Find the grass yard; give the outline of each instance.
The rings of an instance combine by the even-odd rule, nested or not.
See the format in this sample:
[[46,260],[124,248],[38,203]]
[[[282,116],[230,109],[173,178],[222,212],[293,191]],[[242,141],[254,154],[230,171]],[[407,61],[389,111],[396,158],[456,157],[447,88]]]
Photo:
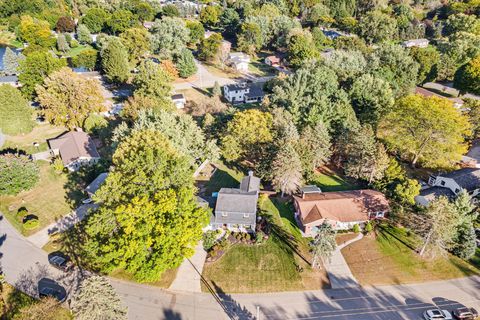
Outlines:
[[82,52],[89,49],[94,49],[89,45],[78,45],[77,47],[73,48],[72,48],[64,55],[70,57],[75,57],[81,53]]
[[[169,287],[174,280],[176,276],[178,269],[179,268],[175,269],[170,269],[165,272],[162,276],[160,280],[153,282],[147,282],[142,284],[163,288],[165,289]],[[122,269],[116,269],[108,276],[122,280],[133,282],[137,282],[132,275],[131,275],[124,270]]]
[[[31,132],[27,134],[12,136],[7,136],[5,143],[1,148],[6,149],[10,148],[13,149],[23,150],[29,154],[48,150],[47,140],[58,136],[67,130],[62,127],[53,126],[49,124],[41,124],[36,126],[35,126]],[[39,147],[32,146],[35,142],[39,143]]]
[[415,239],[411,236],[402,228],[391,227],[387,227],[383,230],[378,230],[376,237],[372,235],[365,237],[361,240],[354,243],[341,250],[353,274],[362,285],[370,285],[410,283],[429,281],[442,280],[480,274],[480,270],[474,267],[468,263],[454,256],[450,255],[447,257],[439,257],[432,261],[420,258],[410,247],[414,247],[418,244]]
[[[307,262],[311,260],[308,250],[308,240],[302,237],[296,225],[290,205],[276,198],[272,199],[262,196],[258,203],[262,214],[270,216],[272,222],[275,226],[276,233],[272,233],[267,241],[260,245],[237,244],[232,246],[225,255],[215,262],[205,264],[203,275],[210,287],[218,292],[238,293],[287,291],[296,290],[311,290],[320,289],[328,286],[328,279],[324,270],[313,270]],[[203,291],[207,290],[206,285],[202,284]]]
[[213,165],[217,168],[210,180],[204,183],[204,193],[209,196],[214,192],[218,192],[222,187],[237,188],[243,176],[243,174],[239,171],[228,167],[224,164],[220,162],[217,162]]
[[359,189],[359,186],[355,185],[342,176],[327,168],[322,168],[322,170],[315,173],[314,177],[309,182],[309,184],[314,184],[321,188],[322,191],[339,191],[352,190]]
[[480,269],[480,249],[478,246],[476,249],[476,254],[471,258],[469,262],[477,268]]
[[[40,168],[40,179],[35,188],[28,191],[22,192],[16,196],[0,196],[0,209],[12,224],[25,235],[30,235],[53,222],[58,218],[68,213],[72,210],[67,197],[67,192],[64,187],[68,179],[66,174],[57,174],[52,167],[46,162],[42,161],[38,161]],[[23,231],[22,225],[15,215],[20,207],[24,207],[32,214],[38,216],[40,225],[38,229],[27,231]],[[72,197],[73,200],[80,200],[83,196],[82,191],[72,192],[68,197]]]

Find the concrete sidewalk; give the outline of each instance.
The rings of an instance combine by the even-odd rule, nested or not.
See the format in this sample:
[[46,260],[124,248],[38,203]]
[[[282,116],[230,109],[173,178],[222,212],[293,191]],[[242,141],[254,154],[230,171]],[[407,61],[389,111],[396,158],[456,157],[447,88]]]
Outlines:
[[333,289],[350,288],[354,288],[359,286],[358,282],[353,275],[341,252],[342,249],[350,244],[363,238],[363,233],[359,233],[359,235],[353,239],[350,240],[337,247],[332,256],[330,260],[325,262],[325,266],[328,276],[330,280],[331,288]]
[[65,231],[72,227],[72,226],[85,218],[88,213],[88,209],[94,209],[99,206],[95,204],[85,204],[80,206],[69,214],[63,217],[57,221],[49,225],[43,229],[32,235],[27,238],[31,243],[40,248],[44,246],[49,242],[50,236],[52,234]]
[[201,293],[201,276],[203,268],[207,254],[203,248],[203,243],[201,240],[196,246],[194,255],[190,259],[185,259],[178,269],[176,277],[169,288],[170,290],[178,292],[184,292]]

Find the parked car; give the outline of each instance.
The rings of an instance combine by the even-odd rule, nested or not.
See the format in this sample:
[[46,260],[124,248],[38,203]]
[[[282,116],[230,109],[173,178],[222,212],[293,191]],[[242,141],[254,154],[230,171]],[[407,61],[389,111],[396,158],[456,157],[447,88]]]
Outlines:
[[50,264],[58,269],[59,269],[66,272],[72,269],[73,268],[73,264],[70,258],[66,255],[60,252],[54,252],[48,255],[48,260]]
[[38,293],[41,298],[46,297],[52,297],[59,301],[59,302],[63,302],[66,300],[67,294],[65,288],[52,279],[46,278],[42,278],[38,283]]
[[89,198],[87,198],[83,200],[82,201],[83,204],[88,204],[93,202],[93,199]]
[[452,312],[454,319],[467,320],[473,320],[477,318],[478,316],[478,312],[473,308],[461,307],[463,308],[458,308],[456,309]]
[[423,315],[426,320],[451,320],[453,319],[452,316],[449,311],[445,310],[435,309],[429,309],[431,310],[426,310]]

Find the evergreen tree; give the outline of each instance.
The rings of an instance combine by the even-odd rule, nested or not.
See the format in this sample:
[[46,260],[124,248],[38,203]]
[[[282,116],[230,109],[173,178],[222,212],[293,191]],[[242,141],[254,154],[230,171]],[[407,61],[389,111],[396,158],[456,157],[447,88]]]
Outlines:
[[307,126],[302,130],[297,148],[301,160],[304,173],[308,176],[314,172],[319,167],[329,161],[332,153],[330,149],[331,147],[330,136],[326,127],[322,122],[318,122],[314,128]]
[[3,57],[3,62],[4,70],[3,70],[6,75],[13,75],[17,74],[17,70],[19,65],[18,57],[15,53],[11,48],[7,47]]
[[467,221],[457,227],[457,235],[453,239],[453,244],[451,250],[453,254],[463,259],[467,260],[474,256],[476,251],[476,237],[475,230],[472,223]]
[[272,164],[272,177],[273,175],[272,183],[276,190],[280,190],[283,198],[285,193],[290,194],[296,191],[302,184],[302,165],[299,156],[292,145],[286,142],[279,150]]
[[65,53],[69,50],[70,50],[70,48],[65,36],[62,32],[61,34],[58,35],[57,40],[57,49],[62,52]]
[[80,24],[77,28],[77,40],[82,44],[90,44],[92,41],[92,37],[90,31],[86,25],[82,24]]
[[128,78],[130,73],[129,66],[128,53],[124,46],[118,38],[111,38],[102,48],[101,53],[102,67],[109,81],[119,83],[125,82]]
[[183,49],[182,49],[176,60],[176,67],[178,71],[180,77],[185,78],[187,78],[191,76],[196,73],[198,69],[195,62],[193,55],[189,49],[185,48]]
[[216,82],[215,80],[214,85],[212,91],[213,96],[221,96],[222,92],[222,90],[217,80]]
[[312,268],[321,268],[321,264],[325,263],[325,261],[330,259],[337,246],[335,238],[335,233],[330,224],[325,222],[318,227],[317,234],[311,244],[313,255],[313,259]]

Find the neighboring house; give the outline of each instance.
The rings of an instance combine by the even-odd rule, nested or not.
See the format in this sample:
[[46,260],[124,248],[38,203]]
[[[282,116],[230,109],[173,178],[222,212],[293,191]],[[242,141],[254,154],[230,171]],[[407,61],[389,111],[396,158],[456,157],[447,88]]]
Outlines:
[[250,103],[261,102],[265,94],[263,90],[264,82],[256,82],[254,83],[239,83],[235,84],[225,85],[223,90],[224,96],[229,102],[234,103]]
[[264,62],[268,65],[274,67],[279,67],[281,63],[281,58],[277,56],[273,56],[273,55],[265,58]]
[[102,173],[99,175],[86,187],[85,191],[88,195],[90,199],[91,198],[105,181],[108,175],[107,171],[106,173]]
[[229,56],[227,63],[233,68],[238,71],[243,72],[248,72],[250,60],[250,56],[242,52],[233,52],[235,53],[230,53]]
[[325,36],[331,40],[335,40],[337,38],[341,36],[346,36],[351,37],[352,35],[338,30],[325,28],[324,27],[320,27]]
[[14,87],[20,87],[21,85],[19,82],[18,77],[15,75],[10,75],[8,76],[0,76],[0,85],[7,84],[8,84]]
[[183,94],[173,94],[171,97],[172,101],[178,110],[179,109],[183,109],[186,103],[186,99]]
[[427,39],[411,39],[413,40],[409,40],[402,42],[402,46],[406,48],[417,47],[421,48],[425,48],[428,47],[429,43],[429,40]]
[[377,191],[371,190],[362,190],[331,192],[324,192],[309,190],[309,192],[301,192],[299,196],[294,196],[295,217],[299,226],[303,232],[305,236],[315,236],[319,226],[325,222],[330,224],[336,230],[346,230],[350,229],[357,224],[362,227],[368,220],[384,218],[389,211],[389,203],[383,194]]
[[95,163],[100,160],[100,156],[92,139],[87,133],[79,131],[70,131],[54,139],[47,140],[50,148],[54,155],[59,155],[65,167],[66,167],[71,171],[77,171],[82,165]]
[[453,104],[455,108],[460,108],[463,106],[464,102],[462,99],[453,97],[447,97],[421,87],[416,87],[415,89],[415,93],[421,95],[425,97],[429,97],[434,96],[436,97],[450,100]]
[[256,222],[257,203],[260,186],[260,179],[254,176],[251,170],[248,175],[243,178],[238,189],[234,188],[221,188],[218,194],[214,212],[210,224],[212,229],[224,228],[237,231],[246,232],[255,232]]
[[466,155],[462,156],[461,163],[463,166],[467,167],[476,168],[480,168],[480,140],[476,140],[478,141],[474,141],[474,142]]
[[430,177],[428,183],[430,187],[422,190],[419,195],[415,197],[415,202],[419,205],[424,206],[428,206],[431,201],[441,196],[445,196],[453,200],[462,191],[466,191],[472,199],[480,193],[480,169],[474,168],[463,168],[446,174]]

